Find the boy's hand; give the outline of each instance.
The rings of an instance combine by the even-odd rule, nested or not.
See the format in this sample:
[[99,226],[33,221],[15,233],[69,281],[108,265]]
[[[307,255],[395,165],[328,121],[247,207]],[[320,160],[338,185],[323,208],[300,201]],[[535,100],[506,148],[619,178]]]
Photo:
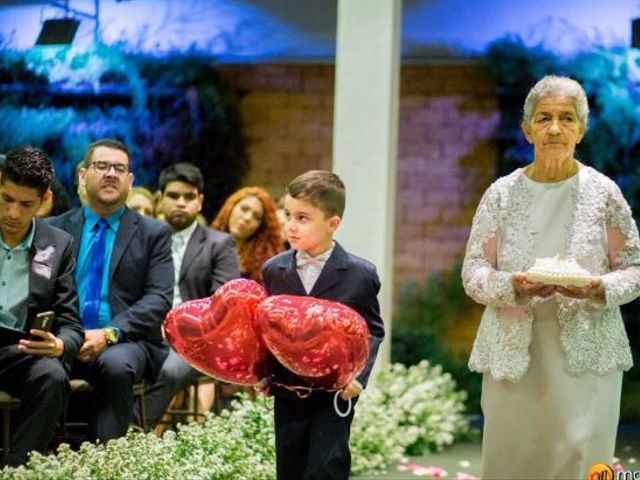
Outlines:
[[268,378],[264,378],[254,385],[254,390],[259,393],[266,396],[270,394],[270,382]]
[[356,380],[354,380],[351,382],[340,391],[340,397],[344,400],[348,400],[359,395],[363,389],[362,385]]

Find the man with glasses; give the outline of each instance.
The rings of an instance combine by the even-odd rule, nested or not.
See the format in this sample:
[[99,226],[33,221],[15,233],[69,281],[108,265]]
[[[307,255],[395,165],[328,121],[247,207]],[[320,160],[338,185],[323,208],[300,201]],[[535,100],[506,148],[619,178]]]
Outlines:
[[87,205],[50,220],[52,224],[68,232],[74,237],[77,262],[76,274],[82,322],[85,329],[85,340],[77,356],[72,372],[72,378],[85,378],[92,386],[94,391],[90,429],[91,437],[102,442],[124,435],[133,418],[133,385],[145,378],[154,379],[168,352],[162,341],[160,326],[172,303],[174,276],[171,249],[171,232],[168,226],[125,207],[125,202],[133,181],[133,176],[130,170],[130,156],[127,147],[118,140],[104,139],[93,143],[88,147],[79,176],[80,185],[86,190]]

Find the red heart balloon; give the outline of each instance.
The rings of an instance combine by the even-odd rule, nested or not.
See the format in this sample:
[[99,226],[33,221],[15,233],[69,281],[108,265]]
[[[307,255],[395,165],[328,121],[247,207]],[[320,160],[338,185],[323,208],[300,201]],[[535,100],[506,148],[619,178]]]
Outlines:
[[170,311],[164,322],[165,337],[174,350],[193,367],[213,377],[226,382],[248,385],[254,384],[267,375],[267,351],[257,335],[254,326],[255,311],[259,303],[267,297],[265,289],[256,282],[244,279],[237,279],[229,282],[222,286],[209,298],[188,301]]
[[288,295],[278,295],[269,298],[261,303],[257,311],[256,325],[261,337],[269,350],[287,369],[300,376],[312,386],[332,390],[343,388],[361,372],[365,365],[369,355],[369,329],[363,318],[354,310],[337,302],[307,297]]

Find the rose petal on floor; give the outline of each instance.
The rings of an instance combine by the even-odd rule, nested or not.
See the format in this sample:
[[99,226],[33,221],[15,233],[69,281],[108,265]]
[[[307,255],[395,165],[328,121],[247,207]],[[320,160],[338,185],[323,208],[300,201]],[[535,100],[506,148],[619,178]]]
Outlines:
[[457,472],[456,480],[480,480],[480,478],[470,474],[463,472]]

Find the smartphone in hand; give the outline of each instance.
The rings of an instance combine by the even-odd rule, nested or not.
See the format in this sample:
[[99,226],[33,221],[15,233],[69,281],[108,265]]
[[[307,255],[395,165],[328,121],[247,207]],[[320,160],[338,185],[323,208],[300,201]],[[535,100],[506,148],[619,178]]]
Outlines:
[[[37,314],[30,328],[35,329],[42,330],[48,332],[50,331],[56,314],[52,311],[45,311]],[[42,340],[42,338],[31,335],[33,336],[29,337],[33,340]]]

